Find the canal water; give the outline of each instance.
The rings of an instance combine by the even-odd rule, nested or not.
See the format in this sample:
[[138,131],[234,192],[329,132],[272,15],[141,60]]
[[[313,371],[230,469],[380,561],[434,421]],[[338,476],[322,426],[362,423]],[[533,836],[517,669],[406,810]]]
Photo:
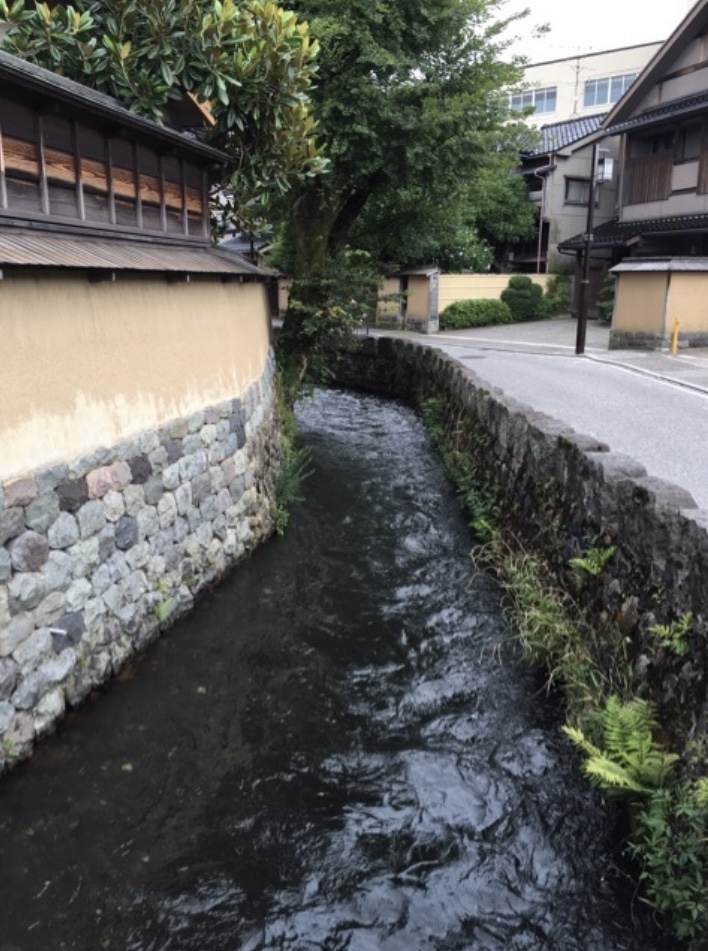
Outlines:
[[370,396],[319,391],[298,409],[302,439],[312,449],[314,473],[285,536],[266,545],[95,699],[68,718],[31,761],[0,781],[0,951],[527,951],[660,951],[660,939],[617,867],[618,817],[580,779],[556,709],[542,691],[539,678],[519,661],[494,581],[475,570],[470,559],[471,536],[419,421],[409,409]]

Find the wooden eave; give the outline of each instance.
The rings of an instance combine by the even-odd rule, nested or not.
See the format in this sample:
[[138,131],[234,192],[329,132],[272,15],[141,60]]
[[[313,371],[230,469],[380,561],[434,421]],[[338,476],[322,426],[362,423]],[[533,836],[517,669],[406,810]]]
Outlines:
[[213,247],[186,247],[158,241],[130,241],[74,235],[4,229],[0,227],[0,268],[74,270],[91,273],[132,272],[183,275],[210,275],[233,280],[266,280],[273,277],[273,272],[254,265],[240,255]]
[[662,46],[655,54],[622,98],[617,102],[604,121],[603,126],[607,128],[617,125],[633,117],[635,112],[648,93],[664,76],[679,56],[685,51],[695,38],[708,29],[708,0],[699,0]]

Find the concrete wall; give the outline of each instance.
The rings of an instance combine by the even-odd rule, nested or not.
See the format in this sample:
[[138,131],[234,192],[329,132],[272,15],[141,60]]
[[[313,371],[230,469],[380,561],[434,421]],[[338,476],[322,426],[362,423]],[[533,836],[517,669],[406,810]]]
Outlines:
[[[698,510],[691,496],[683,490],[648,475],[639,463],[508,397],[442,352],[409,341],[367,338],[358,352],[342,356],[335,366],[338,382],[391,395],[416,403],[433,395],[445,399],[445,415],[466,438],[466,450],[474,457],[497,500],[504,525],[530,549],[541,553],[549,566],[549,578],[573,594],[574,600],[587,612],[589,648],[600,650],[600,662],[631,668],[641,694],[656,704],[659,718],[677,745],[708,720],[708,586],[708,512]],[[651,630],[654,623],[666,623],[689,612],[697,619],[687,655],[680,658],[663,645]],[[568,561],[596,545],[617,549],[600,576],[579,579]]]
[[586,81],[641,71],[662,44],[652,43],[553,60],[529,65],[524,69],[524,84],[531,88],[542,88],[555,87],[557,91],[557,107],[555,112],[533,115],[526,120],[537,127],[587,115],[594,115],[609,110],[609,106],[584,107],[584,90]]
[[2,466],[7,478],[0,482],[0,770],[30,754],[35,740],[53,727],[68,706],[74,706],[189,607],[204,586],[213,583],[272,531],[275,475],[279,459],[280,435],[274,393],[274,368],[263,287],[256,284],[223,284],[218,280],[178,285],[137,279],[96,286],[73,278],[42,283],[36,279],[3,282],[2,331]]
[[[589,144],[567,155],[559,155],[554,158],[555,169],[547,176],[545,185],[544,218],[549,224],[548,255],[548,266],[552,269],[572,267],[574,257],[558,252],[557,245],[587,230],[588,205],[571,203],[566,201],[566,187],[568,179],[591,180],[593,145]],[[595,228],[615,216],[618,174],[615,170],[614,181],[603,183],[596,187],[596,201],[593,219]],[[617,161],[619,153],[619,140],[615,137],[601,143],[603,149]]]

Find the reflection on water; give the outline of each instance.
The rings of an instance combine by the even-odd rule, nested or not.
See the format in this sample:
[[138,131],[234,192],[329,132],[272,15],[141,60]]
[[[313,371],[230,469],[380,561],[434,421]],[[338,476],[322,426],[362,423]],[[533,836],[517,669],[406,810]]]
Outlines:
[[517,660],[492,580],[472,570],[469,534],[417,418],[405,407],[352,393],[318,393],[298,410],[302,437],[312,447],[316,471],[286,536],[262,548],[94,702],[75,713],[31,761],[0,783],[0,951],[258,951],[264,949],[348,951],[660,951],[660,939],[618,893],[613,861],[616,818],[577,776],[568,745],[535,676]]

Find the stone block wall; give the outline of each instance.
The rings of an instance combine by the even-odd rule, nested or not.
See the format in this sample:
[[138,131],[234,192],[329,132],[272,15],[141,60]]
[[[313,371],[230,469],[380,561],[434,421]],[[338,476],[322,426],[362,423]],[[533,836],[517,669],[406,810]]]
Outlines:
[[[613,630],[622,643],[611,645],[618,659],[630,668],[642,694],[656,705],[661,721],[678,745],[698,729],[708,730],[708,512],[699,510],[688,492],[652,476],[638,462],[509,397],[442,352],[408,341],[368,337],[358,351],[341,355],[332,364],[339,383],[398,397],[415,404],[429,397],[444,397],[447,418],[465,423],[468,452],[478,460],[507,527],[530,549],[543,554],[554,581],[568,591],[600,630]],[[656,623],[667,624],[691,612],[696,620],[686,656],[680,656],[665,647],[651,631]],[[617,549],[598,577],[579,575],[568,563],[593,547],[610,548]]]
[[271,357],[264,374],[244,395],[168,424],[82,458],[36,472],[0,486],[0,771],[29,754],[36,739],[51,729],[69,705],[74,706],[192,605],[195,597],[273,531],[274,479],[281,444],[274,395],[274,365]]

